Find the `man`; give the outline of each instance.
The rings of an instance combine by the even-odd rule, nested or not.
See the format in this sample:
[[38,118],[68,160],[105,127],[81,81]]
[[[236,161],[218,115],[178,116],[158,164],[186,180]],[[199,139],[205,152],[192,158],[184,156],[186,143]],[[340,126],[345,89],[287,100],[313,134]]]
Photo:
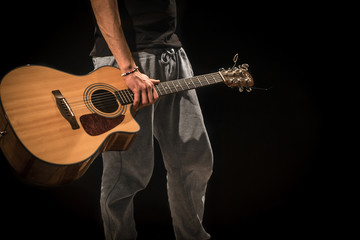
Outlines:
[[140,132],[129,149],[123,152],[113,151],[103,153],[103,172],[101,194],[101,209],[106,239],[136,239],[137,235],[133,213],[133,199],[136,193],[146,187],[151,177],[154,163],[153,136],[158,140],[167,172],[168,196],[175,235],[177,239],[209,239],[210,235],[204,230],[202,223],[206,186],[212,172],[212,151],[195,91],[193,90],[171,95],[158,99],[158,95],[154,88],[159,79],[163,81],[191,77],[193,73],[188,59],[175,32],[176,24],[176,4],[174,0],[90,0],[97,23],[95,45],[92,53],[95,69],[105,65],[112,65],[119,68],[127,85],[134,93],[134,102],[133,107],[138,110],[135,117],[141,127]]

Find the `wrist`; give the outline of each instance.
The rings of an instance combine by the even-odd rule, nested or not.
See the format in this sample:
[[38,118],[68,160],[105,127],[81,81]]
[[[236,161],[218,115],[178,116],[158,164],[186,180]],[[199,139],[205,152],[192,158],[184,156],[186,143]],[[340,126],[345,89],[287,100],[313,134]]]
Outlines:
[[138,70],[138,66],[137,66],[131,70],[124,73],[123,72],[121,76],[123,76],[124,77],[134,73]]
[[114,54],[115,59],[118,64],[120,71],[121,69],[122,74],[133,71],[137,66],[130,53],[129,53],[127,57],[127,54]]

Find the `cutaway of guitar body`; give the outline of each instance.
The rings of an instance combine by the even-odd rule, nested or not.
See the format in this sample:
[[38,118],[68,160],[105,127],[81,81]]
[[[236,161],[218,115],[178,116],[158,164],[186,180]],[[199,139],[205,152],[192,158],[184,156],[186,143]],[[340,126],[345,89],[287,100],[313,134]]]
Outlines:
[[[24,66],[16,69],[7,74],[1,81],[0,96],[1,103],[0,108],[0,130],[3,134],[0,140],[1,150],[13,168],[22,176],[31,182],[42,185],[57,185],[71,182],[83,175],[96,157],[103,151],[126,150],[140,129],[131,112],[131,104],[122,106],[116,98],[112,99],[112,107],[102,109],[99,98],[102,86],[107,96],[114,94],[111,89],[121,90],[128,88],[121,77],[121,73],[118,69],[111,67],[103,67],[87,75],[81,76],[72,75],[46,67],[38,66]],[[96,86],[96,91],[93,96],[85,90],[90,86]],[[68,122],[67,116],[71,116],[72,124]],[[91,100],[96,99],[96,103],[91,103],[86,97]],[[57,93],[55,97],[53,92]]]

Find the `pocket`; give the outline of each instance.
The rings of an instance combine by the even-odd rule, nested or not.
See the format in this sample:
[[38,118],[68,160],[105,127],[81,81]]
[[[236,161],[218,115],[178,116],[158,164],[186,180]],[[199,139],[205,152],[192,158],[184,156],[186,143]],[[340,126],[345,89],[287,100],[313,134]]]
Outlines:
[[178,62],[180,65],[180,73],[179,71],[180,76],[178,77],[182,78],[193,77],[194,75],[194,74],[191,63],[190,62],[184,49],[182,48],[181,47],[178,51]]
[[94,67],[94,71],[95,70],[101,67],[106,66],[112,66],[118,68],[119,68],[117,63],[114,57],[112,56],[107,56],[103,57],[93,57],[92,59]]

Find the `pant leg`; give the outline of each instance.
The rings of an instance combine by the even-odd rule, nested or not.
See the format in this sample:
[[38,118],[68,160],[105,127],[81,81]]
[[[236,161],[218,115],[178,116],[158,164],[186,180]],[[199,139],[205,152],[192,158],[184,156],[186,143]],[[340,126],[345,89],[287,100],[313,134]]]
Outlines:
[[[127,151],[111,151],[102,153],[103,163],[103,170],[100,202],[102,218],[103,219],[105,236],[107,240],[136,239],[137,235],[134,217],[133,204],[133,200],[136,193],[146,187],[152,175],[154,161],[153,156],[153,135],[152,131],[153,119],[153,110],[154,106],[149,106],[138,111],[135,117],[136,121],[140,124],[141,129],[130,147]],[[117,66],[114,57],[105,57],[103,58],[94,58],[94,64],[95,68],[107,65]]]
[[[167,96],[159,101],[155,108],[154,119],[154,133],[159,142],[163,156],[165,166],[167,170],[168,188],[168,195],[176,240],[209,239],[210,235],[205,231],[202,225],[202,221],[204,210],[205,193],[207,184],[212,172],[213,160],[212,152],[210,142],[205,127],[201,111],[195,90],[191,90]],[[175,54],[165,53],[162,57],[161,63],[163,67],[170,79],[179,79],[193,76],[191,66],[183,49],[179,49]]]
[[[133,198],[136,192],[144,188],[149,181],[153,167],[153,152],[152,131],[153,121],[155,121],[156,135],[162,151],[167,172],[169,201],[176,239],[206,239],[210,238],[202,226],[206,185],[212,171],[212,154],[209,140],[204,125],[199,104],[194,90],[164,97],[152,106],[144,108],[137,113],[136,118],[142,128],[140,133],[133,143],[130,149],[125,152],[109,152],[103,154],[104,164],[103,180],[101,195],[101,207],[106,237],[107,239],[135,239],[136,235],[135,224],[133,217]],[[133,55],[141,71],[145,73],[152,78],[163,80],[168,80],[188,77],[192,75],[191,66],[184,51],[180,49],[179,51],[170,50],[154,53],[143,52]],[[113,58],[107,57],[113,64],[115,62]],[[94,66],[98,65],[99,59],[94,61]],[[141,153],[135,149],[142,149]],[[155,108],[155,116],[152,114]]]

